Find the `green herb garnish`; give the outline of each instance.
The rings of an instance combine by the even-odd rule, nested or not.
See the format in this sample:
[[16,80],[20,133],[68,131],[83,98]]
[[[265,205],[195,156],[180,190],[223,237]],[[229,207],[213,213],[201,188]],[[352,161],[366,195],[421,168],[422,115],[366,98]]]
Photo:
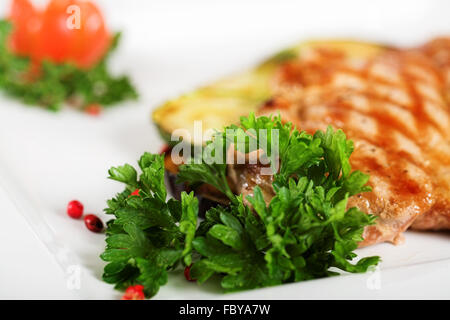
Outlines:
[[37,77],[30,77],[31,63],[28,58],[15,55],[8,49],[8,38],[12,28],[11,23],[5,20],[0,20],[0,88],[8,95],[18,98],[25,103],[31,105],[39,105],[54,111],[61,109],[62,105],[69,100],[77,106],[82,109],[92,104],[99,104],[105,107],[127,99],[137,99],[137,94],[128,77],[124,76],[117,77],[110,74],[107,68],[107,59],[112,51],[116,48],[120,39],[120,33],[116,34],[108,52],[95,66],[87,70],[81,69],[70,63],[56,64],[49,61],[42,62]]
[[[207,211],[205,220],[197,225],[198,200],[192,194],[183,193],[180,201],[171,199],[166,202],[163,156],[145,153],[139,162],[142,173],[140,177],[131,165],[110,169],[110,178],[126,184],[126,189],[109,202],[106,212],[116,217],[108,223],[106,251],[100,256],[109,263],[105,268],[103,279],[121,289],[133,284],[144,284],[146,296],[152,296],[157,293],[159,287],[167,282],[168,271],[180,265],[189,266],[192,262],[191,277],[202,283],[215,275],[221,279],[221,286],[227,291],[250,289],[336,275],[339,269],[346,272],[364,272],[379,262],[379,257],[368,257],[353,263],[358,242],[362,240],[363,227],[373,224],[375,217],[364,213],[356,208],[346,208],[349,196],[371,190],[366,186],[368,176],[358,171],[351,171],[349,158],[353,150],[353,145],[341,130],[334,131],[331,127],[325,132],[319,131],[312,135],[293,129],[291,124],[282,124],[280,117],[256,117],[252,114],[242,118],[240,126],[231,126],[225,129],[235,129],[238,135],[246,135],[247,143],[235,144],[236,150],[252,151],[250,139],[266,139],[270,142],[273,137],[248,134],[251,129],[277,129],[279,133],[279,157],[271,161],[280,161],[280,167],[273,177],[274,196],[267,205],[259,186],[254,189],[253,195],[244,199],[242,195],[234,195],[226,182],[227,165],[211,163],[214,153],[204,152],[202,163],[192,163],[180,166],[179,180],[191,183],[205,183],[213,185],[229,197],[230,205],[226,207],[218,206]],[[225,145],[227,137],[224,133],[206,145]],[[141,189],[140,196],[129,196],[137,188]],[[270,157],[272,151],[269,146],[264,152]]]

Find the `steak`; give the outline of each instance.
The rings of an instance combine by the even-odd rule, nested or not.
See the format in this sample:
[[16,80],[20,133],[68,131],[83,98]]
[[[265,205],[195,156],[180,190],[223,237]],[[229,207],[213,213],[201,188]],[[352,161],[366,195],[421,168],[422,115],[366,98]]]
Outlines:
[[[258,110],[259,115],[279,113],[283,120],[293,122],[299,129],[314,133],[317,129],[325,130],[328,125],[343,129],[349,139],[354,140],[355,150],[350,159],[353,168],[369,174],[372,191],[350,197],[348,205],[378,217],[376,225],[366,228],[361,246],[387,241],[398,244],[402,239],[402,233],[411,226],[416,229],[450,229],[450,39],[437,39],[419,48],[404,50],[390,48],[370,58],[357,58],[348,56],[345,52],[324,47],[312,48],[295,60],[284,63],[280,66],[272,83],[274,95],[272,99]],[[241,184],[243,190],[249,195],[249,181],[257,181],[256,176]],[[256,174],[254,168],[249,168],[247,172],[239,172],[241,178]]]

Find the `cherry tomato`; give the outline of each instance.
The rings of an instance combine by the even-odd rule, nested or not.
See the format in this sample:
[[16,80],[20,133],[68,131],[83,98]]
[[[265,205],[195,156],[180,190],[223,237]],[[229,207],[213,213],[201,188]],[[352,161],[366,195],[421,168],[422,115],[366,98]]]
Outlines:
[[111,42],[111,36],[107,29],[101,12],[92,2],[79,0],[51,0],[45,9],[41,11],[37,10],[28,0],[13,0],[11,11],[10,20],[13,24],[14,30],[11,37],[11,48],[18,54],[30,56],[33,61],[38,63],[45,59],[56,63],[69,62],[75,63],[79,68],[89,68],[99,61],[105,54]]
[[38,50],[38,43],[42,25],[42,13],[36,10],[28,0],[13,0],[11,8],[10,19],[13,24],[13,31],[10,38],[10,46],[14,52],[20,55],[31,55]]

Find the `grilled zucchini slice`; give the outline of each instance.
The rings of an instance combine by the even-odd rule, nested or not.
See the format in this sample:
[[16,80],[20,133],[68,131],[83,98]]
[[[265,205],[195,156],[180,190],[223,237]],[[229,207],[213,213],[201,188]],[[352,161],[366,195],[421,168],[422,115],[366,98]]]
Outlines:
[[369,43],[337,40],[327,40],[323,41],[308,41],[278,53],[255,68],[239,74],[225,78],[207,86],[198,89],[173,100],[168,101],[153,112],[153,120],[160,132],[163,139],[170,144],[170,138],[175,129],[183,129],[188,130],[193,138],[194,121],[201,120],[203,132],[210,129],[221,129],[225,126],[238,122],[240,117],[248,115],[251,111],[255,111],[262,103],[271,98],[272,94],[270,85],[278,66],[284,62],[301,56],[304,51],[316,47],[339,49],[351,57],[360,58],[367,58],[381,52],[385,47]]

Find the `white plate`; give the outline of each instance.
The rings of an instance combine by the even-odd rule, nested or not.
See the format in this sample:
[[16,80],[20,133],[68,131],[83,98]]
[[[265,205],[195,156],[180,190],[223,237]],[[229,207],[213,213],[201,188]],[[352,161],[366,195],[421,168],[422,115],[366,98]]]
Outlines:
[[[54,264],[46,269],[44,261],[51,255],[42,256],[42,261],[31,263],[32,268],[19,268],[17,259],[2,259],[0,273],[9,273],[1,279],[0,297],[9,297],[8,292],[16,285],[29,285],[30,275],[39,275],[42,281],[35,281],[30,286],[38,286],[48,278],[50,283],[59,283],[41,288],[43,297],[55,297],[66,285],[81,298],[116,298],[120,295],[100,280],[103,263],[98,257],[104,247],[104,236],[91,233],[84,228],[82,221],[75,221],[65,216],[65,206],[69,200],[78,199],[84,203],[87,211],[101,215],[106,200],[123,187],[106,179],[108,167],[128,162],[133,164],[144,151],[158,152],[162,143],[150,121],[151,110],[163,101],[223,75],[249,67],[279,49],[301,40],[319,37],[347,37],[403,45],[415,45],[441,34],[450,34],[449,12],[450,1],[312,1],[304,2],[262,1],[186,1],[102,0],[101,4],[110,25],[124,32],[123,42],[113,61],[114,70],[130,73],[139,89],[142,99],[107,111],[97,119],[68,109],[56,114],[36,108],[28,108],[13,100],[0,97],[0,182],[9,199],[17,205],[13,209],[9,200],[0,201],[0,210],[9,212],[2,223],[3,227],[15,222],[11,214],[23,216],[60,266],[67,279],[61,277],[51,282]],[[395,247],[386,243],[357,251],[361,255],[379,254],[383,260],[378,272],[361,275],[348,275],[228,295],[224,295],[212,284],[200,287],[184,280],[181,274],[174,275],[156,297],[160,299],[189,298],[219,299],[244,298],[248,299],[353,298],[450,298],[450,234],[406,232],[406,244]],[[14,248],[28,252],[39,249],[36,243],[25,249],[14,243],[0,247],[0,254],[11,257]],[[19,237],[29,236],[30,229],[15,230]],[[76,290],[76,275],[81,274],[80,288]],[[39,294],[28,295],[25,291],[22,297],[39,297]]]

